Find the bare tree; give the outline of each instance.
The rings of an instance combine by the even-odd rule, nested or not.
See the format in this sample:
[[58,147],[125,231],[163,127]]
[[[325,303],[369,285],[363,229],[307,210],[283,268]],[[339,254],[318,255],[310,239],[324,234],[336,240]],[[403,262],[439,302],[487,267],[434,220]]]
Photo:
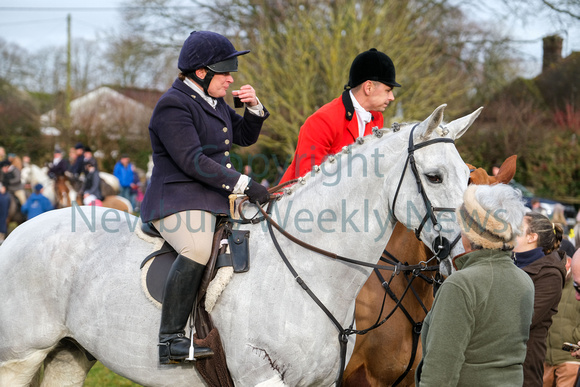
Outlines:
[[[514,64],[500,54],[507,51],[501,36],[492,38],[489,30],[468,24],[461,11],[444,0],[419,0],[411,2],[384,0],[365,2],[354,0],[311,0],[295,1],[249,0],[220,0],[210,3],[194,0],[179,7],[169,0],[134,0],[127,8],[128,26],[146,41],[161,45],[172,46],[176,55],[188,33],[195,27],[210,29],[228,35],[239,49],[251,49],[252,53],[240,59],[240,72],[235,75],[237,85],[252,83],[265,104],[273,114],[266,122],[260,143],[282,156],[292,154],[299,129],[306,118],[325,103],[339,96],[347,82],[349,65],[357,54],[373,47],[385,52],[394,60],[397,70],[397,79],[404,87],[396,90],[397,98],[386,113],[386,125],[395,120],[413,120],[423,118],[441,103],[449,103],[448,114],[457,115],[470,108],[464,103],[480,88],[491,90],[481,94],[488,95],[509,77],[505,71]],[[491,59],[495,61],[491,70],[485,63]],[[160,34],[169,24],[174,27]],[[174,37],[184,31],[179,40]]]
[[17,80],[26,74],[24,70],[28,55],[27,51],[21,47],[15,44],[6,42],[4,39],[0,38],[0,78],[11,80]]
[[177,72],[176,59],[179,51],[158,45],[152,44],[143,37],[138,36],[118,35],[109,39],[109,44],[104,56],[104,61],[103,65],[108,75],[108,83],[115,84],[125,87],[138,87],[151,88],[155,87],[166,88],[169,80],[166,75],[170,66],[174,69],[171,73],[171,80],[176,76]]

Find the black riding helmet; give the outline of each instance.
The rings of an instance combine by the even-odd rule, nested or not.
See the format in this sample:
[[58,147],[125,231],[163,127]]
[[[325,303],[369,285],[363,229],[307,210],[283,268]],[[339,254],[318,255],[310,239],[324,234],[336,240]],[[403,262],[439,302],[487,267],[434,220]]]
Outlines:
[[391,59],[385,54],[379,51],[375,48],[370,48],[372,49],[359,54],[352,63],[349,74],[349,81],[345,88],[353,88],[368,80],[377,81],[391,87],[401,87],[401,85],[395,81],[395,68]]
[[[205,93],[208,95],[208,87],[215,73],[237,72],[238,68],[238,56],[247,54],[250,50],[237,51],[229,40],[220,34],[208,31],[193,31],[185,41],[181,50],[178,61],[178,67],[184,75],[192,78],[201,85]],[[195,75],[195,70],[202,68],[208,69],[205,79],[201,79]]]

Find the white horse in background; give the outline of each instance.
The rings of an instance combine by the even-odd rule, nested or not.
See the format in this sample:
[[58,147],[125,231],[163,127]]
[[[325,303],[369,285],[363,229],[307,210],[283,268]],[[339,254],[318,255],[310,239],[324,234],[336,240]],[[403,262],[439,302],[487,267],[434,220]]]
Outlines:
[[[140,262],[160,244],[139,234],[138,218],[109,209],[90,207],[74,207],[45,213],[18,227],[0,247],[0,294],[8,295],[0,308],[0,385],[14,387],[28,386],[44,363],[44,384],[52,386],[82,386],[86,374],[97,359],[114,372],[144,386],[205,386],[192,362],[169,367],[158,365],[158,337],[160,309],[149,300],[141,287]],[[285,192],[274,204],[272,216],[286,231],[302,241],[342,256],[373,264],[377,262],[392,232],[396,219],[412,229],[419,228],[424,215],[432,213],[426,206],[455,208],[461,203],[469,172],[452,142],[463,134],[479,114],[480,110],[443,126],[443,104],[420,124],[402,124],[399,131],[379,130],[330,158]],[[210,314],[221,336],[231,376],[237,386],[297,386],[330,385],[337,379],[341,362],[337,328],[297,282],[278,254],[265,222],[239,226],[250,231],[251,270],[234,275]],[[281,248],[299,275],[344,328],[352,323],[356,296],[373,269],[332,259],[295,244],[277,231],[273,231]],[[436,215],[442,229],[438,232],[431,217],[421,229],[421,239],[429,246],[439,235],[452,239],[460,232],[453,212],[441,212]],[[412,153],[416,175],[412,171],[408,150],[410,143],[416,146]],[[451,252],[451,257],[463,251],[458,243]],[[257,212],[255,206],[247,206],[245,214]],[[428,200],[418,191],[418,179]]]
[[[48,176],[48,167],[40,167],[34,164],[30,164],[23,167],[21,174],[21,179],[24,184],[29,184],[32,190],[38,182],[44,186],[43,194],[56,206],[57,200],[55,190],[55,181]],[[120,183],[118,178],[112,174],[104,171],[99,171],[99,177],[108,185],[107,190],[103,192],[104,197],[103,206],[122,210],[131,213],[133,212],[133,207],[131,202],[125,198],[118,195],[120,191]],[[68,193],[68,203],[73,203],[77,201],[78,192],[67,181]],[[59,198],[59,201],[64,202],[63,198]]]
[[22,168],[21,173],[21,181],[25,184],[29,184],[32,190],[34,190],[34,186],[40,183],[44,188],[43,193],[54,205],[56,202],[54,187],[54,180],[48,176],[48,167],[42,167],[42,168],[35,164],[27,164]]

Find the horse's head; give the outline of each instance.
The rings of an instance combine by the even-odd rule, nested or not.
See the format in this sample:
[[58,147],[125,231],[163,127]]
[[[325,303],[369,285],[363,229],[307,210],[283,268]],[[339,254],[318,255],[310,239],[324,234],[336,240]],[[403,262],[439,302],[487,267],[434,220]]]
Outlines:
[[463,251],[462,243],[458,243],[460,236],[460,230],[454,212],[455,208],[461,204],[463,193],[468,184],[469,170],[459,155],[454,143],[471,125],[481,112],[482,107],[471,114],[443,125],[443,113],[446,105],[441,105],[424,121],[414,125],[408,137],[407,158],[398,184],[389,183],[387,189],[390,193],[391,207],[396,218],[408,228],[415,230],[417,236],[427,244],[441,258],[457,255]]

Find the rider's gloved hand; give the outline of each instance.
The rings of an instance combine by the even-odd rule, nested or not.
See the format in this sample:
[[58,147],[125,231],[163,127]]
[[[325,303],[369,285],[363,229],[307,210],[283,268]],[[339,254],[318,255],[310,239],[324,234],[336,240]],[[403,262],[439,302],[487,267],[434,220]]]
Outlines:
[[250,202],[259,204],[263,204],[268,202],[270,195],[266,187],[262,185],[251,179],[250,179],[245,191],[245,194],[249,197]]

